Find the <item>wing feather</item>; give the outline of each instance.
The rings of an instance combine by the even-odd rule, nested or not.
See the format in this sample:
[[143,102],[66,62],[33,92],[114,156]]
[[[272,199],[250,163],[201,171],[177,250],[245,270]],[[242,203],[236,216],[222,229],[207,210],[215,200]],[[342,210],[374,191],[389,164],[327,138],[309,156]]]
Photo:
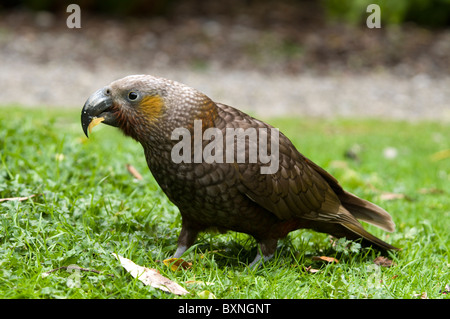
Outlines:
[[[342,219],[349,220],[353,216],[342,218],[342,212],[339,208],[341,204],[337,196],[324,178],[314,168],[309,165],[310,161],[297,151],[289,139],[279,132],[279,168],[275,174],[261,174],[260,170],[262,166],[268,164],[256,163],[238,163],[236,166],[239,171],[240,181],[239,190],[252,200],[274,214],[280,219],[285,220],[296,218],[318,219],[331,222],[338,222]],[[218,104],[220,110],[218,115],[228,119],[234,113],[233,121],[227,121],[228,125],[245,128],[250,127],[267,129],[270,137],[270,130],[274,127],[255,119],[229,106]],[[268,153],[272,152],[268,143]]]

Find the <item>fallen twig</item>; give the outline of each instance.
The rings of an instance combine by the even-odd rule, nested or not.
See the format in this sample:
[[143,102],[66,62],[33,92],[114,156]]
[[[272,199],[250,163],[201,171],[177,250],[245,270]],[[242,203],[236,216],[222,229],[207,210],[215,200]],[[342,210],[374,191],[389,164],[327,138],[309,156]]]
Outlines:
[[[102,274],[102,272],[94,269],[83,268],[75,265],[71,265],[67,266],[62,266],[51,270],[43,273],[42,276],[45,277],[52,273],[62,269],[67,270],[76,270],[88,272],[93,272],[98,274]],[[114,275],[112,274],[105,274],[108,276],[114,277]]]
[[33,194],[33,195],[22,197],[18,197],[4,198],[0,198],[0,202],[9,201],[13,201],[15,200],[20,201],[24,201],[36,196],[40,195],[42,194]]

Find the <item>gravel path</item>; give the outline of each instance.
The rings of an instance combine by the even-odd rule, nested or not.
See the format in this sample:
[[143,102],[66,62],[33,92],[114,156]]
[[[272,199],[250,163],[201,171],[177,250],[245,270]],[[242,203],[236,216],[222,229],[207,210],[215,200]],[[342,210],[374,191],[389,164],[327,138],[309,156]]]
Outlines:
[[[80,31],[52,27],[59,18],[51,16],[35,17],[30,24],[20,23],[20,19],[29,21],[21,15],[1,17],[0,28],[0,105],[12,104],[34,106],[81,108],[87,98],[92,92],[114,80],[130,74],[150,74],[162,76],[185,83],[202,91],[213,99],[262,116],[277,115],[379,117],[411,120],[428,119],[450,122],[450,76],[445,69],[439,76],[419,71],[399,75],[398,68],[392,73],[387,67],[377,71],[347,72],[344,68],[334,72],[312,72],[308,69],[287,73],[283,68],[263,69],[254,66],[246,68],[245,57],[239,56],[240,64],[223,58],[221,62],[209,61],[207,65],[191,63],[186,65],[174,63],[170,51],[182,50],[189,43],[178,42],[172,38],[161,43],[165,38],[154,34],[133,29],[136,36],[130,40],[122,27],[110,21],[101,29],[102,22],[92,23]],[[250,28],[227,29],[228,36],[236,38],[234,43],[239,43],[241,34],[256,41],[262,35]],[[208,28],[199,30],[215,37],[225,27],[207,21],[200,25]],[[443,41],[438,43],[445,54],[448,50],[448,43]],[[209,50],[199,46],[193,54]],[[408,64],[403,64],[403,68],[408,68]],[[194,30],[197,25],[192,21]],[[450,39],[448,32],[445,39]]]

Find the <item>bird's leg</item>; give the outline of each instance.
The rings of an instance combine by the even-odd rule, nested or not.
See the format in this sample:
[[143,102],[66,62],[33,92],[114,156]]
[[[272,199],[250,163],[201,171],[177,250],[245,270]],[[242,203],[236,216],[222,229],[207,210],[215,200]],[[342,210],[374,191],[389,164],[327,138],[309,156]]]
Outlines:
[[248,266],[252,268],[261,263],[259,262],[265,262],[272,258],[275,253],[277,244],[277,239],[265,239],[267,240],[262,240],[259,244],[259,245],[255,259]]
[[173,257],[174,258],[180,258],[185,251],[191,246],[192,246],[196,239],[199,231],[195,229],[188,227],[184,221],[183,220],[182,228],[179,236],[178,241],[177,249]]
[[177,249],[173,257],[174,258],[180,258],[182,255],[187,249],[187,247],[185,246],[179,245],[178,244]]

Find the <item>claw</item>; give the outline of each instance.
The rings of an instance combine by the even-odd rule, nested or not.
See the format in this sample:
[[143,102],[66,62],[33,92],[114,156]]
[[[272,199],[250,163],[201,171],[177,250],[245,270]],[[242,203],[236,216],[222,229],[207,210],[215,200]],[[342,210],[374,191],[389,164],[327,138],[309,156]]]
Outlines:
[[259,251],[259,249],[257,253],[257,254],[254,260],[249,264],[249,268],[256,268],[258,267],[263,263],[269,260],[273,257],[274,254],[268,255],[269,256],[264,256],[262,257]]

